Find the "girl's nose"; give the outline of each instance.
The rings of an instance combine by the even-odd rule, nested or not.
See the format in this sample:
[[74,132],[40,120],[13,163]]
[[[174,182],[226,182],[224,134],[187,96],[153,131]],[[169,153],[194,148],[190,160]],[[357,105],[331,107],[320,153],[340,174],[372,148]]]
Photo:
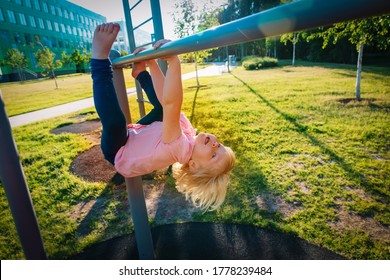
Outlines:
[[218,146],[218,143],[217,142],[213,142],[213,145],[211,146],[216,147]]

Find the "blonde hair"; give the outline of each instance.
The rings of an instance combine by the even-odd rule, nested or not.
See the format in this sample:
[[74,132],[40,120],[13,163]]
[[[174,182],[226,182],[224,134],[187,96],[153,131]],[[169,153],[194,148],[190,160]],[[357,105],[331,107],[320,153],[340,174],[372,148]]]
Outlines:
[[217,172],[214,170],[199,169],[194,172],[191,171],[188,163],[184,164],[176,163],[173,167],[173,175],[176,180],[177,190],[185,194],[187,200],[190,198],[195,205],[203,210],[215,210],[220,207],[226,197],[227,187],[230,181],[230,174],[235,162],[235,157],[234,153],[230,148],[225,146],[226,152],[226,156]]

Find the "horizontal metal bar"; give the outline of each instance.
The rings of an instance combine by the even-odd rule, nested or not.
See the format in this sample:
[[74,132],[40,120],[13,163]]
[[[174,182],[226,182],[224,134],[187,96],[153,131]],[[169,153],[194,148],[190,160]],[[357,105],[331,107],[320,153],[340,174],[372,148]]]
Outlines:
[[151,16],[150,18],[146,20],[140,24],[133,28],[133,31],[137,29],[145,24],[153,19]]
[[316,27],[329,25],[335,23],[355,19],[390,13],[390,0],[301,0],[279,6],[244,18],[222,25],[207,30],[187,37],[170,42],[164,45],[157,50],[149,49],[143,51],[136,55],[132,54],[115,59],[112,63],[117,66],[128,63],[191,52],[206,49],[230,45],[257,40],[263,38],[294,32]]
[[150,101],[146,99],[143,99],[139,100],[141,99],[136,99],[137,102],[142,102],[151,104],[151,102]]
[[151,42],[138,46],[137,47],[137,48],[144,47],[150,45],[151,45],[155,42]]
[[139,0],[138,2],[133,5],[130,9],[130,12],[135,8],[139,5],[137,4],[139,4],[144,0]]

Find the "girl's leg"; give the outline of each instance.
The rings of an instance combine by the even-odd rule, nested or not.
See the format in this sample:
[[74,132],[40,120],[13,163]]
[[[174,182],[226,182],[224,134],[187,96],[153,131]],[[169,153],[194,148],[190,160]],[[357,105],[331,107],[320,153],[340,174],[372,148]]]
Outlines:
[[92,51],[91,68],[93,83],[93,91],[95,106],[103,126],[101,141],[101,146],[104,156],[110,163],[114,164],[115,155],[119,149],[126,143],[127,137],[127,126],[125,118],[120,108],[112,80],[113,74],[110,61],[108,56],[113,43],[119,31],[119,24],[101,24],[95,29],[92,45]]
[[126,120],[122,112],[117,99],[115,90],[112,79],[112,73],[111,62],[107,59],[91,59],[91,68],[93,83],[93,91],[95,107],[100,118],[102,125],[101,148],[105,158],[111,163],[114,164],[115,155],[120,148],[126,143],[127,137],[127,127]]
[[137,123],[145,125],[150,124],[153,122],[158,121],[162,121],[163,117],[163,111],[162,106],[159,101],[156,95],[156,94],[150,74],[146,71],[143,71],[135,78],[139,81],[149,100],[153,106],[153,108],[150,112],[137,122]]

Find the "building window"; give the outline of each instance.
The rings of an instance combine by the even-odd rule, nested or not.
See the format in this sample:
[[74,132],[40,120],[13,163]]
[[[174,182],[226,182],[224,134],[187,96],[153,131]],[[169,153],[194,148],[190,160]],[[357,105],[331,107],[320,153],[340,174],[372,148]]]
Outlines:
[[24,14],[20,13],[19,14],[20,23],[25,26],[27,25],[26,19]]
[[84,24],[84,18],[81,14],[80,19],[81,17],[81,23]]
[[73,35],[77,35],[77,31],[76,27],[73,27]]
[[20,44],[22,43],[21,37],[19,32],[15,32],[14,35],[15,43]]
[[46,2],[42,2],[44,12],[48,13],[49,12],[48,9],[48,4]]
[[60,7],[57,7],[57,12],[58,16],[62,17],[62,11]]
[[57,47],[56,40],[55,38],[51,38],[52,46],[52,47],[56,48]]
[[15,3],[21,5],[21,0],[15,0]]
[[40,10],[40,7],[39,0],[34,0],[34,6],[36,10]]
[[66,33],[65,25],[61,23],[61,31],[62,33]]
[[69,17],[68,12],[65,8],[64,10],[64,17],[68,19]]
[[56,32],[59,32],[59,26],[57,22],[54,22],[54,28]]
[[52,46],[52,41],[46,37],[43,37],[42,39],[43,45],[48,47],[51,48]]
[[8,15],[9,19],[10,22],[12,23],[16,23],[15,15],[13,11],[7,10]]
[[49,30],[53,30],[52,25],[50,20],[46,20],[47,29]]
[[34,17],[30,15],[29,18],[30,22],[30,26],[32,27],[36,27],[36,22]]
[[32,42],[31,34],[26,33],[24,34],[25,36],[25,40],[27,44],[33,43]]
[[52,14],[55,15],[56,15],[55,8],[53,5],[50,5],[50,9]]
[[3,11],[0,7],[0,21],[4,21],[4,16]]
[[68,24],[67,26],[67,30],[68,34],[72,34],[72,30],[70,26]]
[[72,11],[69,12],[70,18],[72,20],[74,20],[74,15]]
[[44,29],[44,23],[42,18],[38,18],[38,24],[39,28]]
[[0,38],[3,43],[7,45],[10,44],[10,36],[8,31],[4,30],[0,30]]
[[25,6],[31,8],[32,7],[31,2],[31,0],[25,0]]

